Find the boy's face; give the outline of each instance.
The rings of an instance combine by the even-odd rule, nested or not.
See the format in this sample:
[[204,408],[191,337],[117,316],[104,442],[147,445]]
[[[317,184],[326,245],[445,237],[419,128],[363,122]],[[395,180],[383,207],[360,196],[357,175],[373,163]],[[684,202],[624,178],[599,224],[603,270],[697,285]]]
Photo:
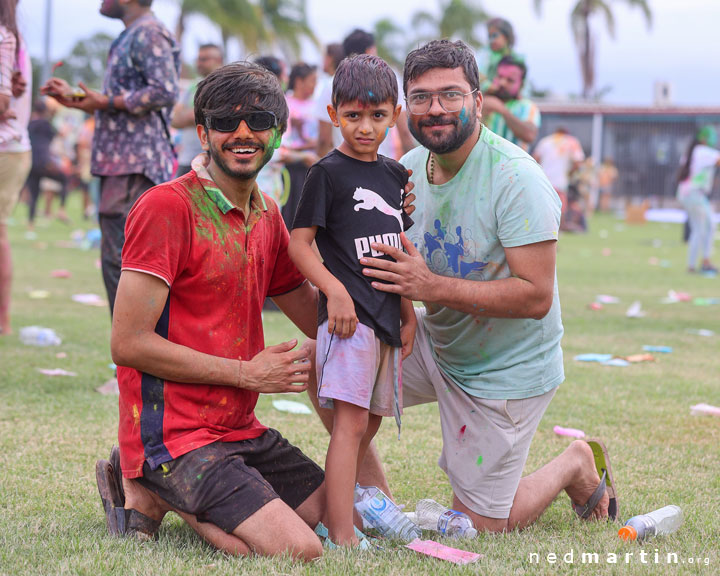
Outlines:
[[375,161],[377,157],[377,150],[387,135],[389,128],[393,127],[401,110],[401,106],[394,106],[390,100],[377,104],[365,104],[359,101],[339,104],[337,108],[329,105],[328,112],[334,125],[340,128],[344,141],[339,148],[341,152],[351,157],[364,161]]

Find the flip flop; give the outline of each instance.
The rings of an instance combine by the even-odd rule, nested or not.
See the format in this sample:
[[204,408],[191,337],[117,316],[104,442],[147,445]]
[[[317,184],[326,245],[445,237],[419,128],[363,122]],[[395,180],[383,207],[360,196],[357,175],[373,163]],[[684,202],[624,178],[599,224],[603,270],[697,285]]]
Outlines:
[[595,464],[598,473],[601,477],[600,482],[593,493],[584,505],[572,505],[578,516],[583,519],[588,519],[606,491],[609,497],[608,516],[611,520],[617,520],[619,508],[617,494],[607,449],[603,442],[598,439],[586,439],[593,452]]
[[[355,534],[359,541],[359,544],[355,548],[359,550],[367,550],[382,549],[378,544],[377,539],[368,537],[356,527],[354,527]],[[323,544],[323,546],[329,549],[339,549],[341,547],[332,541],[329,537],[329,532],[327,527],[321,522],[319,522],[314,531],[321,540]]]
[[120,464],[120,455],[119,448],[115,446],[111,449],[110,460],[103,459],[96,461],[96,480],[106,518],[106,526],[109,534],[115,536],[131,535],[141,540],[150,540],[157,539],[157,531],[161,523],[133,509],[128,510],[124,509],[125,499]]

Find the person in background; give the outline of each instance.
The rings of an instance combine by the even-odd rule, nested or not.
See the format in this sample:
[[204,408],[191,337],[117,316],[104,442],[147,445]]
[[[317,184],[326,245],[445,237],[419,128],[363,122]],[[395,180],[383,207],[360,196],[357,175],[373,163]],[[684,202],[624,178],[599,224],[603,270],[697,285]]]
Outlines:
[[614,192],[614,186],[619,176],[618,170],[612,158],[606,157],[602,162],[598,170],[598,202],[595,208],[599,211],[604,212],[609,212],[611,202]]
[[509,141],[517,145],[527,152],[537,136],[541,120],[539,108],[529,99],[520,97],[527,72],[526,64],[521,60],[512,56],[505,56],[498,64],[496,75],[491,86],[483,95],[483,105],[482,110],[485,120],[485,125],[492,131]]
[[[57,183],[61,205],[58,218],[67,220],[64,209],[68,187],[68,176],[54,145],[58,132],[52,122],[58,106],[56,102],[38,99],[33,106],[33,113],[28,128],[32,149],[32,167],[27,182],[29,194],[28,203],[29,208],[28,227],[30,231],[34,230],[37,206],[43,187],[47,185],[47,180]],[[51,199],[46,205],[46,215],[49,215]]]
[[[548,179],[558,194],[562,202],[562,215],[566,212],[568,201],[567,197],[570,174],[579,168],[581,162],[586,158],[579,140],[570,134],[564,126],[558,126],[554,132],[543,138],[538,142],[532,154],[535,159],[542,167]],[[561,220],[561,229],[564,227]]]
[[481,78],[481,91],[484,93],[490,88],[497,73],[497,68],[499,63],[504,57],[512,55],[515,42],[515,34],[511,23],[507,20],[502,18],[497,17],[490,19],[487,23],[487,30],[489,51],[484,51],[478,56]]
[[10,318],[10,301],[13,266],[7,227],[7,221],[13,210],[31,167],[31,147],[27,128],[31,112],[31,86],[32,78],[31,61],[24,42],[18,30],[16,19],[17,0],[0,0],[0,336],[12,334]]
[[203,152],[197,133],[194,117],[193,102],[198,82],[223,64],[223,53],[221,48],[214,44],[204,44],[199,47],[196,62],[197,79],[193,80],[181,96],[173,110],[171,126],[179,130],[178,168],[175,177],[181,176],[190,171],[192,159]]
[[289,127],[283,139],[283,159],[290,178],[290,186],[288,198],[282,207],[283,218],[289,229],[292,225],[308,168],[319,159],[315,152],[318,136],[318,122],[315,112],[315,104],[313,97],[317,82],[317,68],[302,62],[292,66],[289,78],[288,90],[286,97],[289,109]]
[[63,105],[95,114],[95,130],[93,142],[92,173],[101,178],[98,212],[102,235],[101,250],[102,272],[112,316],[121,267],[121,256],[127,215],[135,201],[151,187],[170,179],[176,168],[176,159],[170,136],[170,114],[178,95],[178,77],[180,69],[179,49],[172,35],[151,11],[152,0],[103,0],[99,12],[108,18],[122,20],[125,28],[111,45],[102,91],[91,90],[80,82],[81,93],[77,93],[62,79],[52,78],[42,87],[41,92],[54,98]]
[[289,79],[285,62],[276,56],[267,55],[259,57],[254,60],[255,63],[261,66],[274,74],[279,80],[283,89],[287,89]]
[[696,273],[698,257],[702,257],[700,271],[704,273],[717,274],[718,270],[709,259],[712,255],[715,227],[709,196],[712,191],[716,169],[720,164],[720,150],[717,149],[718,141],[717,130],[709,125],[701,128],[689,146],[678,179],[677,198],[687,212],[690,228],[688,243],[687,266],[688,272]]

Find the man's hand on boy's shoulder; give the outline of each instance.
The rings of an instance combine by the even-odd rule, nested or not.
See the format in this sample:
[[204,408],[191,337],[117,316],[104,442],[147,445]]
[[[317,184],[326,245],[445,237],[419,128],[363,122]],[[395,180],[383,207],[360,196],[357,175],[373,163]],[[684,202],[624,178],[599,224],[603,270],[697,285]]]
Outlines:
[[[412,182],[408,179],[408,180],[404,188],[403,203],[403,208],[406,214],[411,215],[415,211],[415,207],[413,203],[416,199],[416,195],[412,191],[416,185]],[[408,174],[408,178],[411,176],[413,172],[411,169],[406,170]]]

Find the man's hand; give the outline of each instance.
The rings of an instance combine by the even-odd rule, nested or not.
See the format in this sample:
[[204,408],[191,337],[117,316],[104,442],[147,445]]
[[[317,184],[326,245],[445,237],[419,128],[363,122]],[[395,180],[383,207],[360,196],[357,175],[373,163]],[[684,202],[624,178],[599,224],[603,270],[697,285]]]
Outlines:
[[16,111],[10,108],[7,108],[5,112],[2,114],[0,114],[0,122],[4,122],[11,119],[16,119],[17,117]]
[[415,315],[414,309],[411,301],[403,299],[401,306],[401,326],[400,333],[402,346],[401,351],[403,361],[410,356],[414,346],[414,342],[417,325],[417,319]]
[[[413,203],[416,199],[416,195],[411,192],[415,187],[414,183],[409,180],[405,186],[403,198],[403,209],[407,215],[411,215],[415,211],[415,207]],[[408,177],[412,176],[413,172],[412,169],[408,169]]]
[[284,393],[288,392],[297,393],[306,390],[309,377],[309,372],[312,367],[310,360],[310,352],[304,345],[293,351],[298,341],[294,339],[274,346],[269,346],[257,354],[251,361],[240,361],[239,382],[240,387],[259,393]]
[[382,291],[398,294],[409,300],[430,301],[436,277],[428,268],[423,257],[403,232],[400,239],[407,253],[388,245],[372,243],[371,247],[392,257],[396,262],[373,258],[361,258],[360,263],[368,268],[363,268],[363,274],[367,276],[388,282],[388,284],[377,282],[372,282],[373,287]]
[[108,106],[108,97],[97,91],[92,90],[88,88],[80,81],[79,86],[84,94],[76,91],[65,81],[59,78],[51,78],[47,82],[40,90],[42,94],[52,97],[65,107],[78,109],[86,112],[91,113],[97,110],[105,110]]
[[494,112],[502,114],[507,108],[503,101],[495,96],[489,95],[484,95],[483,100],[482,109],[482,113],[489,114]]
[[334,333],[341,338],[347,338],[353,335],[356,329],[358,321],[353,300],[347,291],[344,287],[340,287],[337,291],[327,295],[328,301],[327,305],[328,315],[328,333]]
[[27,82],[20,70],[16,70],[12,75],[11,84],[11,88],[13,97],[18,98],[24,94],[27,88]]

